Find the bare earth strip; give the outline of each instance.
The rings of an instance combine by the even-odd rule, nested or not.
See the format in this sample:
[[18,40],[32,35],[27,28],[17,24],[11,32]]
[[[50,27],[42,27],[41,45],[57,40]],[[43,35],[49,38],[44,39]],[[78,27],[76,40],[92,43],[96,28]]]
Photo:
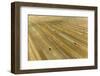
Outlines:
[[88,36],[88,29],[87,31],[88,18],[86,17],[72,17],[64,16],[66,17],[62,16],[39,16],[29,15],[28,18],[28,60],[47,60],[64,59],[70,59],[83,58],[87,58],[88,56],[88,50],[87,52],[88,46],[88,42],[87,44],[88,38],[87,38]]

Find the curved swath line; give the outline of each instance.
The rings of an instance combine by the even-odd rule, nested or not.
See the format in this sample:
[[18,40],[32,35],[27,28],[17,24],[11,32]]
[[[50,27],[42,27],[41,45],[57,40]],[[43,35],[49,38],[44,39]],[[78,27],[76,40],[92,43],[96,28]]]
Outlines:
[[[32,43],[32,39],[29,37],[29,47],[31,47],[31,51],[30,49],[28,50],[32,52],[30,53],[32,54],[36,57],[31,59],[32,60],[41,60],[41,58],[36,48],[35,47],[34,43]],[[28,35],[30,36],[32,35]],[[30,55],[29,54],[29,56],[30,56]]]
[[36,57],[32,50],[32,46],[31,45],[33,44],[29,44],[31,43],[29,38],[29,43],[28,49],[29,47],[28,56],[28,60],[32,60],[36,59]]
[[[37,39],[39,38],[33,35],[31,35],[32,41],[34,44],[35,48],[36,48],[38,53],[40,56],[42,60],[46,60],[47,58],[43,52],[42,51],[43,47],[42,49],[42,46],[38,46],[40,45],[39,41],[40,43],[40,39]],[[34,33],[33,32],[33,34],[34,34]]]

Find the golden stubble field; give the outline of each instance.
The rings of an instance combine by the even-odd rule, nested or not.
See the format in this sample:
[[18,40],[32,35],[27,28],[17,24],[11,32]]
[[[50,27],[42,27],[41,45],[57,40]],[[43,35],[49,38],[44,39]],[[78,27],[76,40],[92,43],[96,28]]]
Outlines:
[[28,18],[28,60],[48,60],[65,59],[70,59],[87,58],[88,56],[88,27],[87,29],[88,22],[88,18],[86,17],[78,17],[62,16],[43,16],[29,15]]

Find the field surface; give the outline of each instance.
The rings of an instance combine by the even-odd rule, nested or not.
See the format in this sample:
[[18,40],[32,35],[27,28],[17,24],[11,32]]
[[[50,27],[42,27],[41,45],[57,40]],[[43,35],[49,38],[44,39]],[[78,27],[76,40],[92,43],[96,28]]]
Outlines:
[[29,15],[28,18],[28,60],[48,60],[65,59],[71,59],[86,58],[88,57],[88,53],[87,49],[88,45],[87,41],[89,40],[87,40],[88,34],[88,30],[87,30],[88,21],[87,17],[76,17],[60,16],[43,16]]

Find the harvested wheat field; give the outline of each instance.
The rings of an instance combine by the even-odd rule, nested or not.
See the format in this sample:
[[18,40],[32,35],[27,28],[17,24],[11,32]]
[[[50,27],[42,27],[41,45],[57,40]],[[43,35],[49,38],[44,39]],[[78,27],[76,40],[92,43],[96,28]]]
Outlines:
[[88,35],[88,25],[87,27],[88,23],[88,18],[86,17],[78,17],[62,16],[43,16],[33,15],[29,15],[28,18],[28,60],[48,60],[65,59],[72,59],[87,58],[88,56],[88,50],[87,52],[88,46],[88,41],[87,43]]

